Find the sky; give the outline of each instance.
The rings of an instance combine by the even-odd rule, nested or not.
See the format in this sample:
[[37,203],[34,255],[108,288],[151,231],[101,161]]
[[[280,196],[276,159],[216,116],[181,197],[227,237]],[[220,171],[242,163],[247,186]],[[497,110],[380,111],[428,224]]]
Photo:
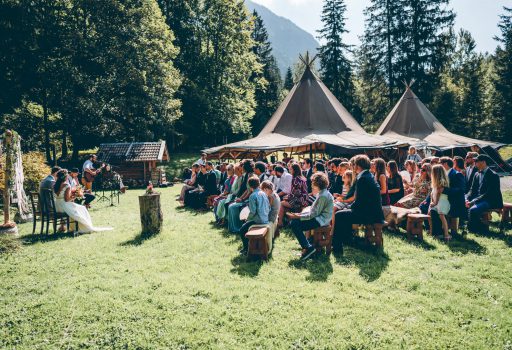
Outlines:
[[[455,11],[457,15],[455,26],[457,30],[463,28],[470,31],[476,42],[478,51],[493,53],[498,43],[492,38],[500,33],[497,26],[499,19],[499,15],[503,13],[502,6],[512,7],[512,0],[451,0],[451,6]],[[291,20],[300,27],[317,37],[317,31],[322,25],[320,16],[322,7],[323,0],[252,0],[265,6],[278,15],[287,18]],[[345,0],[347,5],[347,28],[350,32],[345,35],[345,41],[349,44],[358,46],[360,42],[358,37],[362,35],[364,31],[364,22],[363,9],[369,4],[369,0]]]

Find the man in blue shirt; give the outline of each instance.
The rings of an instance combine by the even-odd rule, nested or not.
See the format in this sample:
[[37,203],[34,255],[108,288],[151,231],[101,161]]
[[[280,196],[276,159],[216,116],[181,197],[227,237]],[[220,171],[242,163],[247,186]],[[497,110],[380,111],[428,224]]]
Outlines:
[[250,212],[246,223],[241,227],[239,232],[243,243],[243,248],[240,253],[243,255],[247,255],[248,247],[248,239],[244,236],[252,225],[263,225],[269,223],[269,219],[270,205],[267,194],[259,189],[260,181],[258,177],[255,176],[248,179],[248,186],[252,192],[249,198],[249,202],[248,204]]

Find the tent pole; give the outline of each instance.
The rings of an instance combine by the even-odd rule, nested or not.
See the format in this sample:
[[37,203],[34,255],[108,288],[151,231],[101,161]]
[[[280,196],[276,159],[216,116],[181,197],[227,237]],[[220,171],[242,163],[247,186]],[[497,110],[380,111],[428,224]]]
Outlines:
[[310,144],[309,151],[310,155],[310,159],[313,159],[313,146],[314,145]]

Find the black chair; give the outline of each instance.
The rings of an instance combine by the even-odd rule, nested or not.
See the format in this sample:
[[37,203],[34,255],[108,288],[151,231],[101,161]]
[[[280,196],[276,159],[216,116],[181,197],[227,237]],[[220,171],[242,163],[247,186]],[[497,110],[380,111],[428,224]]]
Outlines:
[[[43,199],[43,213],[46,223],[46,234],[48,234],[50,223],[52,223],[53,227],[54,233],[57,233],[57,221],[65,219],[66,221],[67,231],[69,231],[70,225],[70,219],[68,215],[64,213],[57,212],[55,204],[55,200],[53,190],[47,189],[42,191]],[[75,221],[75,232],[79,231],[78,230],[78,222]]]
[[44,222],[44,218],[43,213],[41,207],[42,207],[39,194],[38,192],[30,192],[29,195],[32,207],[33,217],[33,230],[32,234],[34,234],[36,230],[37,222],[40,218],[41,222],[41,227],[40,234],[44,233],[43,232]]

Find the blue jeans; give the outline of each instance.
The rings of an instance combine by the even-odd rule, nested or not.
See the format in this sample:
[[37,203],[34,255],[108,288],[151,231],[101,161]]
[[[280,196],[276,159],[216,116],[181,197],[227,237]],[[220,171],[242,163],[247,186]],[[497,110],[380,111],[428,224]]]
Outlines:
[[304,249],[308,249],[312,247],[311,243],[308,240],[304,235],[304,231],[308,231],[320,227],[320,225],[316,219],[306,220],[304,221],[299,219],[295,219],[291,221],[290,226],[300,245]]
[[242,209],[246,206],[247,206],[247,203],[242,202],[240,203],[235,203],[231,204],[228,208],[228,227],[229,231],[235,233],[239,233],[242,223],[240,220],[240,213]]
[[482,202],[476,203],[470,207],[468,212],[469,216],[468,229],[475,232],[479,232],[486,231],[487,227],[481,222],[481,217],[483,213],[491,209],[489,203],[485,201],[480,201]]

